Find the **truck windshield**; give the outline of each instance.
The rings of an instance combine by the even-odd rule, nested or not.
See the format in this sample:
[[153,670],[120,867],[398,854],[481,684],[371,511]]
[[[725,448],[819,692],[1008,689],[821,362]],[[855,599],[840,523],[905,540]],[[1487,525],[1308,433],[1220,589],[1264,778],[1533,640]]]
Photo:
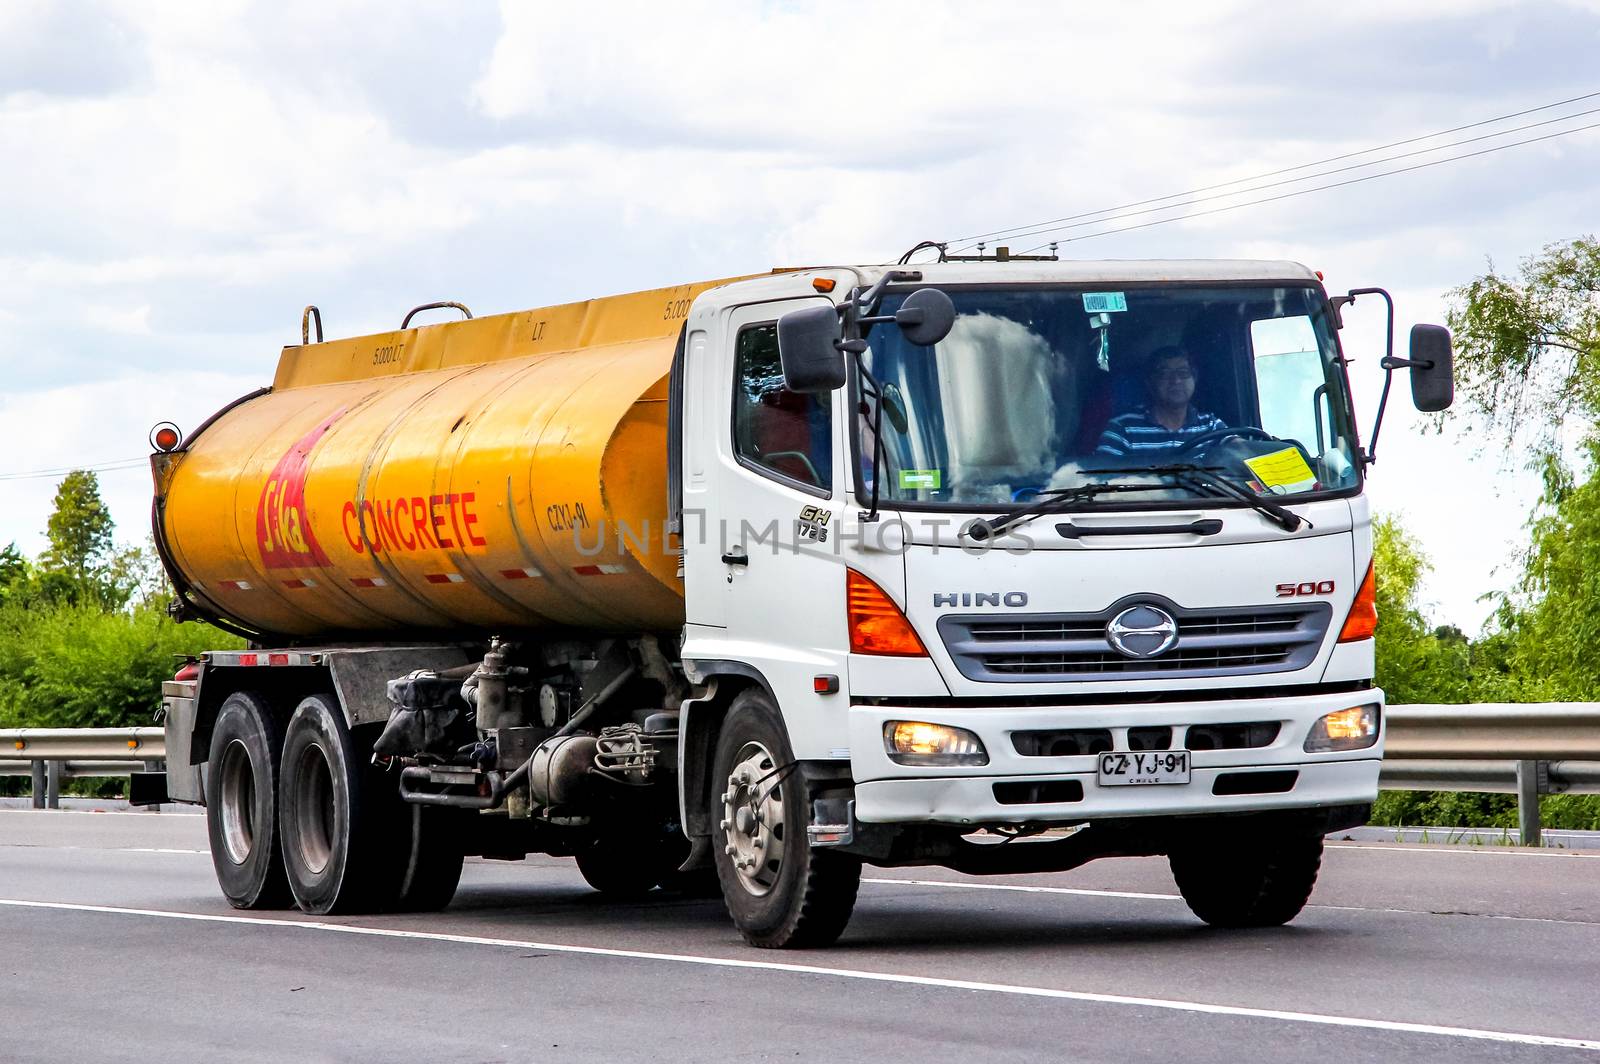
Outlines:
[[[1194,498],[1205,478],[1144,475],[1164,467],[1196,465],[1258,496],[1297,498],[1355,487],[1360,475],[1345,381],[1319,287],[1242,284],[1229,286],[970,287],[946,289],[959,313],[950,335],[933,347],[912,346],[895,325],[879,324],[870,329],[864,365],[883,389],[882,446],[875,465],[883,504],[957,509],[999,507],[1101,483],[1160,483],[1146,491],[1081,492],[1084,506],[1135,506]],[[857,380],[856,472],[863,492],[870,492],[874,474],[874,389]],[[906,293],[886,295],[878,314],[893,314]]]

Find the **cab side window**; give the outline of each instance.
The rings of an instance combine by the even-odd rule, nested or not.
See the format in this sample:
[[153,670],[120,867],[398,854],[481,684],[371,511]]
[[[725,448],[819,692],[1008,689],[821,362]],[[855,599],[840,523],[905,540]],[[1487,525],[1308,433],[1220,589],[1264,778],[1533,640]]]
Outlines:
[[831,494],[832,456],[831,395],[794,393],[784,386],[775,323],[744,328],[738,335],[736,345],[733,424],[735,452],[741,463],[769,476],[823,496]]

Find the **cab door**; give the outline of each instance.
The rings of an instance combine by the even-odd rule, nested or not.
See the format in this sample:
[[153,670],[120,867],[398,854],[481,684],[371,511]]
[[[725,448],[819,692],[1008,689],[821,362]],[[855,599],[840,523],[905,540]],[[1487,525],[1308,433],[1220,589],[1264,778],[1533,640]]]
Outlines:
[[[722,358],[704,357],[701,385],[710,399],[698,425],[686,420],[686,440],[691,432],[713,453],[695,490],[695,458],[688,458],[685,486],[686,587],[691,638],[699,648],[694,656],[709,656],[712,644],[722,647],[716,657],[743,662],[761,673],[783,703],[786,691],[806,701],[814,697],[813,678],[820,674],[843,675],[845,659],[844,570],[835,546],[845,488],[845,468],[840,409],[846,393],[798,394],[784,388],[775,323],[784,312],[818,304],[818,299],[797,299],[734,307],[725,312],[718,331]],[[698,416],[686,403],[686,419]]]

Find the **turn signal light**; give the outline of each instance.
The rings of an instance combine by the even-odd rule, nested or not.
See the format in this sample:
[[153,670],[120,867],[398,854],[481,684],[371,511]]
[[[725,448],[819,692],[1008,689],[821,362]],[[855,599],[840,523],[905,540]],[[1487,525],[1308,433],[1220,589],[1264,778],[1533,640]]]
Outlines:
[[903,614],[885,592],[869,578],[853,569],[847,569],[847,615],[851,653],[891,656],[926,656],[926,651],[920,639]]
[[818,277],[812,279],[812,285],[815,291],[822,294],[827,294],[832,292],[836,286],[836,282],[834,279],[825,277]]
[[1357,592],[1339,637],[1339,642],[1343,643],[1372,638],[1378,623],[1378,618],[1375,601],[1375,573],[1373,565],[1369,562],[1369,568]]

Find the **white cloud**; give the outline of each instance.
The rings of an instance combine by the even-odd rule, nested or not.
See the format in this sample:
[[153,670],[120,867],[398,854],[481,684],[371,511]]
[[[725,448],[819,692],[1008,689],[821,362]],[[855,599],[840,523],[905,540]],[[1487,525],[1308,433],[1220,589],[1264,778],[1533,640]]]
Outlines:
[[[447,2],[182,0],[0,4],[0,158],[7,228],[0,252],[0,362],[8,377],[0,427],[26,444],[19,470],[142,453],[149,424],[170,415],[186,426],[223,400],[270,379],[279,344],[296,340],[301,306],[319,303],[332,336],[392,327],[412,304],[454,297],[485,313],[785,264],[891,259],[915,241],[1013,225],[1225,181],[1591,90],[1571,82],[1600,44],[1600,6],[1353,0],[1331,17],[1260,0],[1205,4],[1139,2],[1093,9],[1038,0],[986,5],[895,0],[845,9],[797,0],[756,5],[614,3],[465,5]],[[1062,247],[1068,256],[1292,256],[1327,271],[1330,286],[1389,285],[1406,325],[1442,315],[1442,292],[1481,271],[1486,254],[1507,265],[1545,243],[1590,230],[1600,137],[1590,134],[1404,177]],[[1472,594],[1491,583],[1492,554],[1517,535],[1525,479],[1464,537],[1484,479],[1461,442],[1418,441],[1397,412],[1373,489],[1380,506],[1403,508],[1435,554],[1440,614],[1470,624]],[[48,510],[48,482],[0,482],[0,538],[34,536]],[[141,474],[107,473],[107,492],[124,530],[143,526],[147,487]],[[1374,334],[1363,324],[1346,338],[1369,359]],[[1363,416],[1371,417],[1374,384],[1357,379]]]

